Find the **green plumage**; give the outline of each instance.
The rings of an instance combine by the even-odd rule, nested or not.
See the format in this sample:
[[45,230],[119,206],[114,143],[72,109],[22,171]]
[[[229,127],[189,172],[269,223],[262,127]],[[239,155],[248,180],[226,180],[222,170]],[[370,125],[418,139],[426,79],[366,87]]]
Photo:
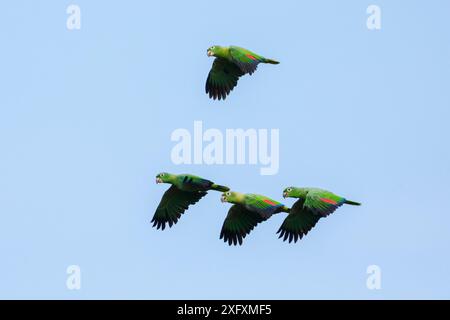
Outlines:
[[253,74],[256,70],[259,63],[279,64],[279,62],[271,59],[267,59],[257,54],[246,49],[234,46],[227,47],[215,46],[211,46],[207,51],[208,56],[212,56],[216,57],[214,61],[206,82],[205,90],[211,99],[225,99],[237,84],[239,77],[240,77],[246,74]]
[[207,194],[209,190],[222,191],[221,201],[234,204],[229,210],[221,229],[220,238],[230,245],[242,245],[244,238],[260,223],[265,221],[275,214],[283,212],[288,214],[277,232],[283,241],[296,242],[304,237],[317,224],[320,219],[329,215],[344,204],[359,206],[358,202],[348,200],[329,191],[316,188],[306,188],[288,187],[283,192],[283,198],[289,197],[298,199],[290,209],[281,203],[268,197],[256,194],[246,194],[230,191],[228,187],[216,184],[209,180],[189,174],[178,174],[161,173],[156,176],[156,182],[171,184],[170,188],[165,192],[152,219],[153,227],[164,230],[167,224],[171,227],[176,224],[183,213],[192,205],[196,203]]
[[[304,201],[304,208],[307,209],[320,216],[327,216],[335,211],[336,209],[344,204],[360,205],[360,203],[350,201],[329,191],[317,188],[298,188],[293,187],[289,188],[286,188],[285,191],[289,197],[293,197],[301,199]],[[286,191],[291,188],[290,192]]]
[[279,237],[285,241],[287,240],[296,242],[309,232],[317,223],[322,217],[325,217],[332,213],[339,207],[344,204],[357,205],[361,205],[358,202],[350,201],[331,192],[322,189],[314,188],[304,188],[288,187],[283,192],[283,197],[289,197],[298,199],[292,207],[288,216],[284,221],[277,233],[281,233]]
[[304,236],[316,225],[320,218],[320,217],[309,211],[303,209],[303,201],[299,200],[293,206],[289,214],[285,219],[277,232],[280,234],[278,238],[283,238],[284,241],[289,240],[289,243],[293,241],[296,242]]
[[171,227],[176,224],[183,213],[188,209],[189,205],[192,205],[196,203],[207,194],[207,191],[212,190],[223,192],[228,191],[229,187],[218,185],[209,180],[196,176],[188,174],[183,174],[177,175],[166,173],[161,173],[156,176],[156,183],[168,183],[172,185],[164,194],[157,208],[152,220],[153,226],[159,229],[164,230],[167,223]]
[[244,239],[254,228],[258,224],[266,220],[256,212],[247,209],[241,205],[236,204],[231,207],[225,220],[223,224],[222,229],[220,235],[220,239],[222,239],[230,245],[238,245],[236,244],[242,245]]
[[260,223],[268,219],[274,214],[281,212],[289,212],[289,209],[282,204],[276,201],[264,196],[253,194],[243,194],[236,192],[229,191],[222,194],[221,202],[227,202],[235,204],[230,209],[227,216],[224,221],[219,239],[222,239],[230,245],[242,245],[244,238]]

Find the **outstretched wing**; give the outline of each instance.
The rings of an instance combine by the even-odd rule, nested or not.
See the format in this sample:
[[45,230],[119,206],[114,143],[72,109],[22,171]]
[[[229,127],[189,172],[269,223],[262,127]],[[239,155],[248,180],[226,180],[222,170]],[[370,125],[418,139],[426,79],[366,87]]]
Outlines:
[[261,195],[253,194],[247,194],[245,204],[247,208],[253,211],[257,212],[263,217],[267,219],[269,218],[281,208],[284,206],[283,204],[267,197]]
[[244,74],[236,65],[224,59],[220,58],[216,58],[210,71],[206,82],[205,89],[210,98],[217,99],[221,100],[227,98],[226,97],[233,89],[237,84],[239,77]]
[[234,63],[239,67],[242,72],[246,74],[246,73],[250,74],[250,75],[256,71],[258,65],[264,58],[246,49],[233,46],[231,46],[229,51]]
[[317,189],[319,190],[312,190],[308,192],[304,205],[305,208],[320,216],[325,217],[332,213],[345,202],[345,199],[327,191]]
[[186,191],[205,191],[209,190],[213,183],[212,181],[196,176],[188,174],[181,174],[177,176],[179,178],[182,185],[182,189]]
[[257,224],[266,220],[266,219],[256,212],[251,211],[247,209],[243,206],[238,204],[236,204],[231,207],[225,220],[223,224],[220,236],[220,239],[222,239],[230,245],[242,245],[244,239],[254,228]]
[[290,213],[283,222],[276,234],[280,233],[279,238],[283,237],[283,241],[289,240],[289,244],[293,241],[296,242],[308,233],[317,223],[321,217],[308,210],[304,210],[304,203],[303,199],[299,199],[292,207]]
[[171,228],[172,225],[177,223],[182,214],[188,209],[189,205],[195,204],[203,197],[208,193],[204,191],[199,191],[193,192],[183,191],[172,185],[164,194],[159,205],[158,206],[151,222],[153,223],[153,227],[157,227],[159,229],[164,230],[167,222]]

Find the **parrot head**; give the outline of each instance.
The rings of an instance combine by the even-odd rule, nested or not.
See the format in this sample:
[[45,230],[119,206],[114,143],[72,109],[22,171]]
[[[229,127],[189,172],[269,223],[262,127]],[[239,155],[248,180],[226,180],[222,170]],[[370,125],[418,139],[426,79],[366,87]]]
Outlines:
[[283,194],[283,198],[294,197],[295,188],[293,187],[289,187],[285,189],[284,188]]
[[207,54],[209,57],[214,56],[216,56],[221,48],[222,47],[214,45],[216,46],[211,46],[211,47],[207,49]]
[[157,184],[162,183],[169,183],[171,175],[169,173],[163,172],[156,175],[156,182]]
[[221,202],[225,202],[237,204],[241,202],[243,198],[243,196],[241,193],[230,191],[226,192],[224,192],[221,197]]

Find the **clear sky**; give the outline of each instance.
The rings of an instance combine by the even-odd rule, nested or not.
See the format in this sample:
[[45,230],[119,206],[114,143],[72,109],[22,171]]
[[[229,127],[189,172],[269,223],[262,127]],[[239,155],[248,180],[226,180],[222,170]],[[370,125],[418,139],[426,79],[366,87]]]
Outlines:
[[[450,217],[448,208],[450,168],[450,29],[448,1],[273,1],[29,1],[7,1],[1,5],[0,98],[0,298],[130,298],[145,299],[246,298],[289,299],[318,298],[450,298]],[[220,203],[220,193],[211,193],[189,210],[174,228],[161,232],[151,228],[150,221],[167,185],[155,185],[154,176],[161,171],[198,174],[239,191],[264,194],[280,201],[283,188],[290,185],[322,187],[364,204],[360,207],[345,206],[318,224],[300,243],[288,245],[274,235],[285,216],[278,215],[257,227],[241,247],[229,247],[217,238],[229,205]],[[255,165],[174,165],[170,156],[174,143],[169,139],[174,129],[185,128],[192,132],[195,120],[203,121],[203,127],[222,130],[238,128],[280,129],[280,166],[277,175],[262,176]],[[204,92],[204,83],[213,59],[206,57],[206,49],[213,44],[238,45],[282,62],[278,66],[262,65],[252,77],[245,76],[225,102],[210,101]],[[81,30],[66,29],[66,7],[73,2],[81,8]],[[366,9],[371,3],[381,6],[381,30],[368,30]],[[81,267],[81,290],[68,290],[66,268],[72,264]],[[378,265],[381,270],[381,290],[369,290],[366,285],[368,265]]]

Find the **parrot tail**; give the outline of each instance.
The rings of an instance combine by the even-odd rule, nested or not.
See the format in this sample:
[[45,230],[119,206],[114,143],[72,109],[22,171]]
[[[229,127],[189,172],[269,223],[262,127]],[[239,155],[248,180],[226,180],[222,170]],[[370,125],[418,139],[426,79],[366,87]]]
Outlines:
[[348,200],[344,200],[346,201],[343,203],[351,205],[359,206],[362,204],[360,203]]
[[214,184],[212,186],[211,184],[211,189],[214,190],[222,192],[226,192],[230,190],[231,189],[225,186]]
[[270,59],[266,59],[265,58],[264,63],[275,64],[279,64],[279,62],[275,60]]

